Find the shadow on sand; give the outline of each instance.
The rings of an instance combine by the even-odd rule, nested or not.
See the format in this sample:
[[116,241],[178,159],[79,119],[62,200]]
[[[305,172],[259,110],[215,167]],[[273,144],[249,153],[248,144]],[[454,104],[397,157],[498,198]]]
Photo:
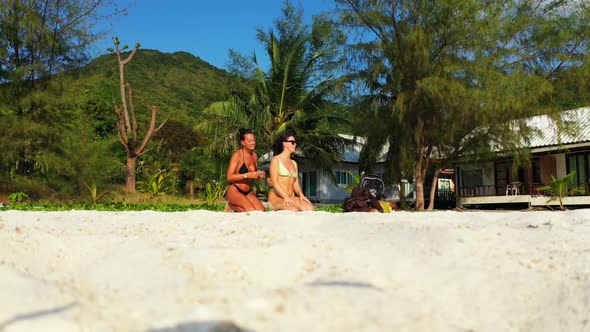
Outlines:
[[255,331],[240,327],[234,323],[229,321],[205,321],[201,322],[192,322],[182,323],[172,327],[159,328],[150,330],[149,332],[253,332]]
[[330,281],[315,281],[307,284],[308,286],[315,287],[344,287],[359,288],[363,288],[375,290],[380,291],[382,289],[373,285],[369,283],[351,281],[334,280]]
[[16,323],[20,321],[31,320],[43,317],[43,316],[47,316],[60,313],[68,310],[72,308],[78,304],[74,302],[69,304],[51,309],[37,311],[29,313],[17,315],[14,317],[3,322],[0,322],[0,331],[3,331],[7,327],[12,324]]

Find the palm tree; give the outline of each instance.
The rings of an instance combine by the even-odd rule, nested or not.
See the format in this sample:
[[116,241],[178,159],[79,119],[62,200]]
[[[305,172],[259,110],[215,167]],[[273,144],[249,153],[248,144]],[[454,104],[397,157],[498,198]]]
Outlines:
[[307,159],[322,167],[327,168],[340,158],[338,153],[346,143],[329,125],[345,122],[341,116],[331,114],[328,110],[329,100],[342,81],[329,74],[337,65],[334,46],[340,36],[330,29],[328,22],[317,19],[312,28],[302,23],[302,10],[295,8],[286,0],[283,9],[283,17],[275,21],[275,27],[267,32],[259,29],[258,38],[263,44],[271,66],[266,72],[262,69],[255,54],[251,59],[255,66],[254,89],[250,94],[235,93],[226,101],[215,103],[205,110],[205,117],[198,128],[206,131],[208,136],[212,137],[215,150],[226,152],[230,150],[230,144],[236,140],[228,140],[227,133],[235,133],[239,127],[253,128],[260,142],[259,148],[267,148],[274,139],[286,131],[293,132],[302,143],[300,147]]

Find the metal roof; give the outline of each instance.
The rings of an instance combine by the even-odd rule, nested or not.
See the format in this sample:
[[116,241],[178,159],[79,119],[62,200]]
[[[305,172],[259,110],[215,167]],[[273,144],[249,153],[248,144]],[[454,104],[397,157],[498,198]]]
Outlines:
[[[584,107],[565,111],[558,114],[559,120],[557,121],[547,115],[534,116],[525,120],[527,126],[533,129],[527,141],[524,136],[522,145],[531,148],[537,148],[579,143],[590,142],[590,107]],[[364,137],[355,136],[343,134],[339,134],[339,136],[350,141],[352,144],[345,148],[341,153],[342,162],[357,163],[359,159],[361,150],[366,141]],[[384,162],[389,145],[385,143],[377,162]],[[273,154],[269,152],[260,157],[260,161],[264,163],[269,162]],[[515,124],[515,129],[519,126]]]
[[583,107],[581,108],[564,111],[558,114],[560,119],[557,121],[547,115],[536,116],[530,118],[526,121],[529,126],[535,130],[529,138],[528,147],[534,148],[586,142],[590,142],[590,107]]
[[[340,155],[342,162],[357,163],[359,160],[361,150],[366,141],[367,140],[363,137],[344,134],[337,134],[346,140],[350,141],[351,144],[344,148]],[[269,163],[273,156],[272,152],[268,152],[259,157],[259,163]],[[383,162],[385,159],[385,154],[387,150],[389,145],[387,143],[383,148],[381,153],[378,159],[378,162]],[[300,155],[301,151],[297,151],[296,154]]]
[[[341,137],[350,141],[353,143],[342,151],[340,155],[343,162],[357,163],[360,157],[360,153],[367,139],[363,137],[343,134],[337,134]],[[389,148],[389,144],[387,142],[383,147],[378,158],[377,157],[377,162],[384,162],[386,153]]]

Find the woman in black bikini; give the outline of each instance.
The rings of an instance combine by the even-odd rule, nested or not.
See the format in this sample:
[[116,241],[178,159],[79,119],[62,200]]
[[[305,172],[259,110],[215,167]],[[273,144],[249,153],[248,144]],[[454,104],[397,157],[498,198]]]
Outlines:
[[254,211],[265,211],[264,207],[252,190],[251,181],[261,179],[266,176],[265,172],[257,169],[257,154],[253,151],[256,145],[256,139],[251,130],[243,129],[240,132],[240,141],[242,148],[233,153],[230,160],[227,172],[227,180],[230,184],[226,192],[226,197],[228,201],[228,208],[237,212]]

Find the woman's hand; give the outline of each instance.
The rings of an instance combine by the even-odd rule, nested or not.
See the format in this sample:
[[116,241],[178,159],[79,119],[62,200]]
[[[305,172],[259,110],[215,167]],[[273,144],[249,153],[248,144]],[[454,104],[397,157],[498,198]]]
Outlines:
[[261,170],[259,170],[258,169],[257,174],[258,179],[261,179],[266,177],[266,175],[265,171]]
[[288,197],[284,198],[284,204],[287,206],[294,206],[294,203],[292,198]]
[[310,204],[312,204],[310,200],[305,196],[302,194],[300,195],[298,195],[300,200],[300,202],[306,202]]

